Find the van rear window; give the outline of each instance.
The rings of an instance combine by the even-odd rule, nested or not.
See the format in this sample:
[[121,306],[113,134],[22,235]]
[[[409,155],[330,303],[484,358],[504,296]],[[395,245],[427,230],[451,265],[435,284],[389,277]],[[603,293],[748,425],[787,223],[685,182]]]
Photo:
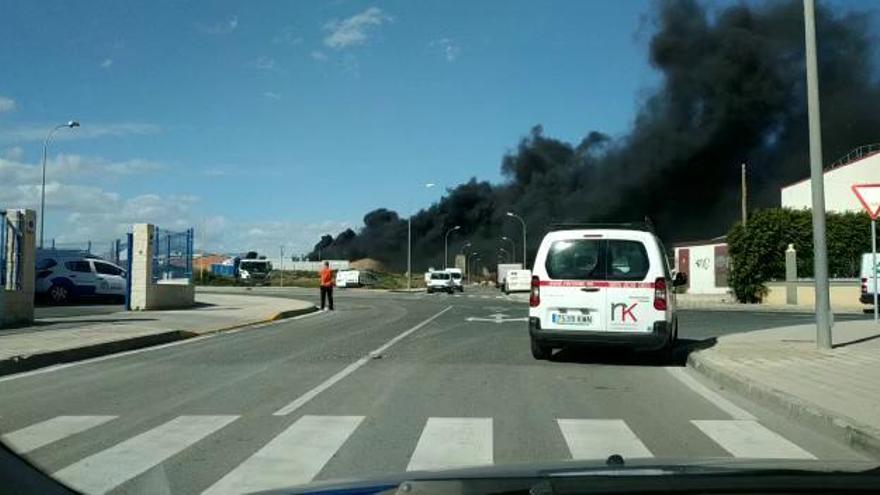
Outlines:
[[605,274],[602,257],[605,241],[597,239],[572,239],[555,241],[550,247],[545,264],[548,276],[553,279],[590,280],[604,280]]
[[552,279],[585,280],[605,280],[638,281],[643,280],[648,272],[650,265],[647,252],[643,243],[629,240],[572,239],[555,241],[550,247],[545,264],[548,276]]

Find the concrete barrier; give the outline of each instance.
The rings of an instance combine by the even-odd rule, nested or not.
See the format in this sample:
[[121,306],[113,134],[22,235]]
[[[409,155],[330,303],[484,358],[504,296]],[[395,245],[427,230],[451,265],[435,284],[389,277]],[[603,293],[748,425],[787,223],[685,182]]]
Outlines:
[[153,282],[154,238],[157,229],[151,224],[136,224],[133,228],[132,266],[130,279],[131,287],[131,310],[138,310],[177,309],[195,306],[195,286],[191,281],[183,280]]
[[[861,290],[858,281],[832,281],[830,285],[830,302],[833,310],[846,310],[861,309],[867,307],[859,301]],[[787,292],[788,282],[767,283],[768,292],[763,302],[765,305],[783,306],[788,304]],[[815,303],[815,288],[812,281],[800,281],[794,283],[796,290],[796,296],[794,305],[799,306],[813,307]]]

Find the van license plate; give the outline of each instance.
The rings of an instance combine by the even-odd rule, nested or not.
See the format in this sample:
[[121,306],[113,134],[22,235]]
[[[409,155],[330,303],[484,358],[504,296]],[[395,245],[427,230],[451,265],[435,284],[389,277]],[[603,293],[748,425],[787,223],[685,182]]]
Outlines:
[[557,324],[562,325],[586,325],[591,326],[593,323],[593,314],[564,314],[554,313],[552,316],[552,321]]

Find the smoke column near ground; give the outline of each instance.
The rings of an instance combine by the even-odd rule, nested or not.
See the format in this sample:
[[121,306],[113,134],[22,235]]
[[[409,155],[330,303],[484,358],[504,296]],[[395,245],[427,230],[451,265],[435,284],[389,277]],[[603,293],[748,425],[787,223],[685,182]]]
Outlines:
[[[501,162],[503,181],[497,185],[475,179],[448,190],[446,197],[413,216],[414,271],[443,265],[443,235],[452,226],[461,225],[463,229],[450,237],[450,253],[456,253],[466,238],[489,266],[494,263],[502,234],[514,238],[521,259],[521,230],[518,222],[504,215],[510,209],[527,219],[531,257],[547,224],[555,222],[633,221],[649,216],[666,242],[722,236],[739,217],[740,163],[748,163],[750,208],[778,205],[780,186],[809,176],[809,166],[802,2],[795,0],[714,8],[710,11],[695,0],[658,1],[653,12],[656,28],[649,42],[649,61],[661,75],[661,85],[642,103],[629,134],[615,140],[596,129],[575,145],[546,136],[537,124]],[[880,91],[872,49],[876,40],[866,13],[839,14],[819,5],[817,30],[824,154],[826,165],[855,147],[880,141]],[[406,219],[384,208],[368,213],[359,232],[348,230],[334,237],[326,234],[314,248],[325,258],[375,258],[398,270],[406,266]]]

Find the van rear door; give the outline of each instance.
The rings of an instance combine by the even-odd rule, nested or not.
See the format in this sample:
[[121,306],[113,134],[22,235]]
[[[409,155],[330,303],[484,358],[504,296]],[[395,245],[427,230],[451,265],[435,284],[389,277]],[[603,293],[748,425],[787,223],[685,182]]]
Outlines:
[[651,332],[655,321],[664,321],[666,310],[655,310],[653,299],[655,280],[649,274],[662,275],[660,270],[651,270],[650,258],[644,242],[640,239],[607,239],[606,244],[606,278],[608,286],[606,295],[609,314],[606,329],[612,332]]
[[545,263],[547,280],[540,280],[541,312],[540,316],[542,327],[546,329],[580,331],[602,331],[606,326],[608,315],[606,308],[607,289],[605,280],[605,240],[598,238],[573,238],[554,240],[549,247]]

